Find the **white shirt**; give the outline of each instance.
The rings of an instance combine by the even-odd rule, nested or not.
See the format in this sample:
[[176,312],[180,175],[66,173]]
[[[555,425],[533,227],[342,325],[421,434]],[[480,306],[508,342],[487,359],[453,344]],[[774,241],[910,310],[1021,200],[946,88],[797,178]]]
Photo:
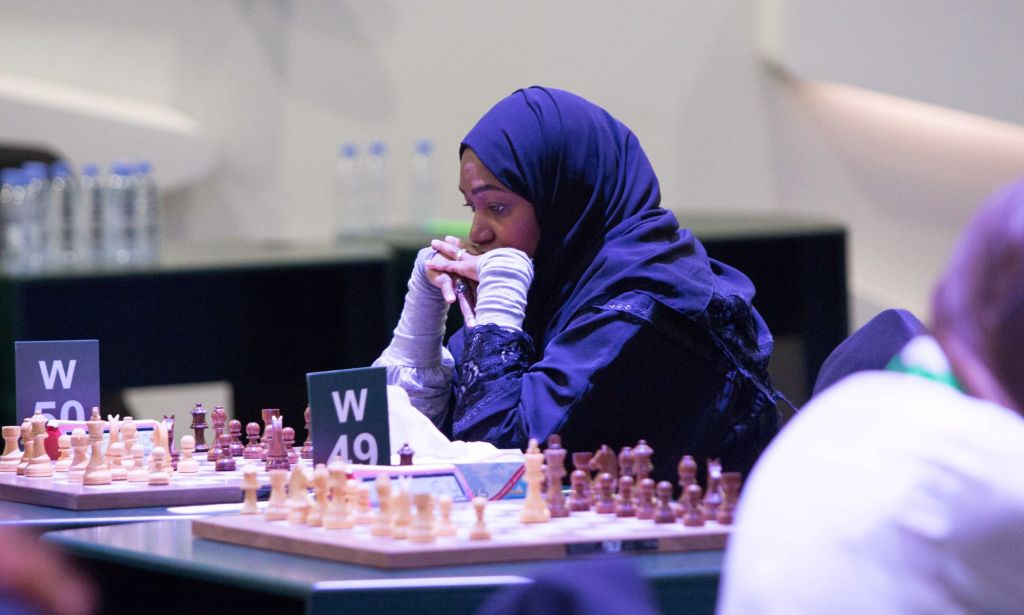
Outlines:
[[872,371],[852,375],[819,395],[783,429],[756,465],[740,497],[737,522],[726,552],[718,606],[721,614],[894,613],[1024,613],[1024,418],[1009,409],[962,394],[950,386],[910,374]]

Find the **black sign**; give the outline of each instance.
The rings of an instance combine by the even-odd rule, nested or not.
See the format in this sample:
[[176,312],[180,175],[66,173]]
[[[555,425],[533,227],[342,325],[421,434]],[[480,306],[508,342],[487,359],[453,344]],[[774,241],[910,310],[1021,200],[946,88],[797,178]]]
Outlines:
[[308,390],[313,438],[314,463],[326,463],[338,456],[345,463],[376,465],[390,465],[390,452],[388,410],[385,368],[359,368],[307,374]]

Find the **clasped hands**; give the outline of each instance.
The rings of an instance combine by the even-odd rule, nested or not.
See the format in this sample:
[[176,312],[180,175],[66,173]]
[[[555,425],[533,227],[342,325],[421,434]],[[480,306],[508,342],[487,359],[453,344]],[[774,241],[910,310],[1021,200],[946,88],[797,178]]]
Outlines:
[[443,297],[448,304],[458,303],[466,326],[471,329],[475,324],[476,289],[479,279],[477,268],[478,255],[467,250],[460,238],[449,235],[443,240],[431,240],[431,248],[436,252],[426,260],[425,265],[428,281],[440,289]]

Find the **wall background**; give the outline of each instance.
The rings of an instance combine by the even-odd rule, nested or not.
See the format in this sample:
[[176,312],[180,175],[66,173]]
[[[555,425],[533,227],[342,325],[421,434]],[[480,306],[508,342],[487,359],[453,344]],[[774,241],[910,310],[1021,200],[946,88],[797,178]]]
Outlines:
[[[928,292],[960,227],[983,196],[1024,172],[1024,132],[1017,126],[802,81],[765,59],[760,46],[766,30],[776,46],[793,32],[768,21],[811,13],[808,23],[851,24],[863,48],[829,51],[829,58],[859,57],[857,67],[872,66],[886,76],[886,47],[872,52],[872,12],[850,20],[848,4],[742,0],[624,3],[611,0],[476,2],[468,0],[190,0],[0,1],[0,74],[29,77],[174,108],[197,120],[215,155],[212,173],[167,195],[166,235],[172,240],[267,239],[329,241],[334,218],[333,169],[339,143],[386,138],[393,152],[396,203],[384,209],[392,222],[404,221],[412,143],[424,135],[437,141],[446,215],[463,218],[457,187],[457,142],[483,112],[516,87],[540,83],[570,89],[604,106],[636,131],[661,179],[665,203],[685,221],[690,212],[799,212],[845,221],[850,231],[850,273],[854,327],[883,307],[904,306],[926,318]],[[918,28],[915,41],[956,34],[969,41],[974,30],[993,22],[1021,21],[995,34],[1024,31],[1024,17],[1013,0],[941,1],[890,0],[887,4],[934,14]],[[979,84],[1004,78],[1007,63],[1021,64],[1012,44],[1001,57],[997,41],[988,47],[987,65],[967,66]],[[804,55],[829,46],[827,38],[799,48]],[[816,77],[828,78],[828,68],[816,67]]]

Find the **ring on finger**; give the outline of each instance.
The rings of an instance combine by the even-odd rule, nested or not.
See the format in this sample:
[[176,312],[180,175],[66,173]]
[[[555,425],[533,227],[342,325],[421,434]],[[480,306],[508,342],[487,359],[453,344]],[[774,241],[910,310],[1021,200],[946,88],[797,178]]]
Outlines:
[[463,257],[467,250],[464,248],[460,248],[456,253],[454,259],[457,261],[461,261]]
[[454,285],[454,289],[457,294],[461,295],[465,294],[467,289],[467,285],[465,281],[461,279],[457,279]]

